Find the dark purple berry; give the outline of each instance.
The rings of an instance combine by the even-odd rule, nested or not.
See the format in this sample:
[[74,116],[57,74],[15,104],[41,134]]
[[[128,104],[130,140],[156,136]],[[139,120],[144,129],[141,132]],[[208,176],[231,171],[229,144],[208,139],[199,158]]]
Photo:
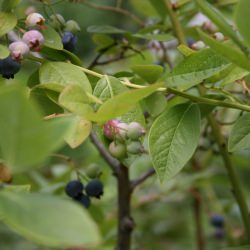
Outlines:
[[223,228],[224,224],[224,220],[223,216],[216,214],[214,215],[212,215],[211,218],[211,224],[215,227],[219,228]]
[[3,78],[9,79],[11,78],[13,79],[15,74],[20,70],[20,64],[14,60],[10,57],[7,57],[7,58],[0,60],[0,74],[1,74]]
[[77,38],[73,33],[69,32],[64,32],[62,37],[62,41],[64,49],[69,50],[67,51],[73,52],[75,50],[75,46],[77,42]]
[[86,191],[87,195],[91,197],[95,197],[99,199],[103,194],[103,185],[101,181],[100,183],[100,181],[96,179],[91,181],[87,184],[86,189]]
[[81,195],[75,198],[74,199],[81,204],[86,208],[88,208],[90,206],[91,202],[90,203],[90,198],[84,194],[81,194]]
[[65,190],[66,194],[69,196],[73,198],[75,198],[81,195],[83,191],[84,187],[82,183],[78,180],[74,180],[72,181],[71,181],[66,185]]

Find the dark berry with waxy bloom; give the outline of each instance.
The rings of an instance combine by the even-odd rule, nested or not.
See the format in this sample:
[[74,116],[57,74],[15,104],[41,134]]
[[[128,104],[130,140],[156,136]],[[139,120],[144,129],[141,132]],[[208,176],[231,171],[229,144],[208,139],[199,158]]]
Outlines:
[[72,52],[76,49],[75,48],[77,41],[77,37],[71,32],[64,32],[62,37],[62,41],[64,49],[68,50],[68,51]]
[[82,183],[78,180],[74,180],[72,181],[71,181],[66,185],[65,190],[66,194],[69,196],[73,198],[75,198],[81,195],[83,191],[84,187]]
[[13,79],[15,74],[20,70],[20,63],[17,62],[10,57],[7,57],[7,58],[0,60],[0,74],[1,74],[3,78],[9,79],[11,78]]
[[100,181],[96,179],[91,181],[87,184],[86,188],[86,192],[88,196],[93,197],[100,198],[103,194],[103,185],[101,181],[100,183]]
[[214,215],[212,215],[210,220],[212,225],[215,227],[222,228],[224,225],[224,220],[223,216],[216,214]]
[[90,203],[90,198],[84,194],[81,194],[81,195],[75,198],[74,199],[81,204],[86,208],[88,208],[90,206],[91,202]]

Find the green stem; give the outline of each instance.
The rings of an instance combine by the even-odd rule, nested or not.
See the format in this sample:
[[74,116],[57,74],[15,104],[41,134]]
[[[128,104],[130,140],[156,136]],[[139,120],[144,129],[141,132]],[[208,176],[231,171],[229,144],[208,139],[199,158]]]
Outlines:
[[248,208],[243,192],[242,188],[240,184],[241,183],[239,178],[232,164],[228,153],[226,149],[226,144],[224,139],[220,131],[220,127],[219,126],[214,119],[212,115],[209,115],[207,119],[212,129],[212,131],[219,147],[220,152],[224,162],[233,190],[232,190],[239,207],[241,212],[242,217],[245,227],[248,239],[248,243],[250,243],[250,220]]
[[176,14],[176,13],[173,9],[170,0],[163,0],[163,4],[164,3],[166,7],[170,18],[173,26],[173,31],[174,29],[177,38],[180,44],[185,44],[186,46],[186,41],[184,32]]

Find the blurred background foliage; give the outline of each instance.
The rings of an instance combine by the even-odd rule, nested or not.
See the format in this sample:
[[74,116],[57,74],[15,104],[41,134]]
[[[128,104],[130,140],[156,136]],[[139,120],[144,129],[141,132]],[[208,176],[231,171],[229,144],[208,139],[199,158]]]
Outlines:
[[[184,170],[175,178],[162,184],[154,176],[148,180],[135,191],[132,203],[132,213],[136,222],[136,229],[133,235],[133,249],[140,250],[163,250],[167,249],[174,250],[191,250],[196,249],[195,200],[197,199],[195,190],[199,189],[200,193],[198,198],[202,207],[201,214],[207,250],[216,250],[228,245],[228,241],[233,246],[244,242],[244,230],[242,226],[239,211],[235,203],[221,159],[210,135],[211,131],[207,131],[208,136],[200,141],[200,145],[208,147],[206,151],[198,150],[197,157],[201,163],[202,168],[194,169],[195,164],[186,166]],[[15,175],[11,183],[20,185],[29,183],[32,191],[57,194],[65,197],[64,190],[65,184],[71,179],[76,178],[76,168],[86,177],[83,182],[88,181],[87,173],[93,164],[97,164],[102,174],[101,178],[105,185],[105,190],[103,198],[94,202],[89,211],[100,227],[104,240],[104,245],[101,250],[112,250],[116,240],[116,202],[116,181],[113,177],[110,170],[88,139],[79,147],[73,150],[66,146],[59,151],[38,170],[31,171],[27,174]],[[78,35],[76,54],[82,59],[84,65],[88,66],[96,55],[96,45],[93,41],[93,34],[87,32],[87,27],[94,25],[110,25],[133,32],[137,32],[139,28],[128,18],[116,13],[97,10],[80,3],[71,3],[67,1],[58,1],[59,3],[53,6],[54,11],[61,14],[66,20],[73,19],[79,23],[81,30]],[[18,236],[1,223],[0,228],[0,250],[53,250],[48,248],[34,244]],[[132,11],[149,23],[157,22],[160,18],[150,2],[145,0],[124,1],[124,8]],[[143,58],[139,55],[128,59],[106,65],[98,69],[108,73],[126,70],[134,63],[157,63],[157,56],[151,52],[145,51]],[[250,194],[250,171],[250,157],[249,152],[242,152],[231,156],[233,163],[241,177],[249,202]],[[143,155],[131,165],[131,177],[135,178],[149,167],[147,157]],[[210,224],[210,219],[213,214],[221,214],[225,219],[225,234],[221,237],[216,234],[216,229]],[[18,17],[24,17],[25,10],[29,7],[33,6],[46,17],[42,4],[37,1],[23,0],[17,9]],[[12,82],[18,82],[25,85],[29,76],[28,72],[35,71],[36,67],[35,63],[25,62],[23,69]],[[190,21],[196,11],[192,1],[179,12],[183,12],[183,23]],[[225,15],[230,16],[234,6],[224,1],[209,0],[213,4],[219,6]],[[97,0],[92,2],[103,5],[114,5],[116,1],[112,0]],[[230,121],[236,116],[233,112],[227,111],[220,115]],[[198,37],[193,30],[187,28],[187,32],[194,40]],[[159,102],[155,109],[160,109],[163,103]],[[234,4],[238,1],[230,1]],[[168,20],[163,21],[168,24]]]

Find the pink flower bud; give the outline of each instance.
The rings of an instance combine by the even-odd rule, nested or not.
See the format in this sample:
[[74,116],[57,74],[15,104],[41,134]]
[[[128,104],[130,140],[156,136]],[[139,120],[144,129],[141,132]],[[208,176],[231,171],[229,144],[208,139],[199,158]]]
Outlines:
[[45,21],[44,17],[41,14],[37,13],[32,13],[28,15],[25,22],[28,27],[36,27],[34,26],[42,27],[42,25],[43,25]]
[[103,128],[104,134],[108,139],[112,140],[116,137],[115,136],[119,130],[118,126],[120,123],[120,121],[116,120],[111,120],[105,123]]
[[20,61],[24,58],[22,57],[29,53],[29,48],[27,44],[25,42],[21,41],[17,41],[15,42],[14,42],[9,45],[9,49],[11,54],[12,59],[19,62]]
[[30,30],[32,31],[25,32],[23,36],[23,41],[28,45],[30,49],[36,51],[40,51],[41,47],[44,42],[44,38],[42,34],[39,31],[35,30]]

